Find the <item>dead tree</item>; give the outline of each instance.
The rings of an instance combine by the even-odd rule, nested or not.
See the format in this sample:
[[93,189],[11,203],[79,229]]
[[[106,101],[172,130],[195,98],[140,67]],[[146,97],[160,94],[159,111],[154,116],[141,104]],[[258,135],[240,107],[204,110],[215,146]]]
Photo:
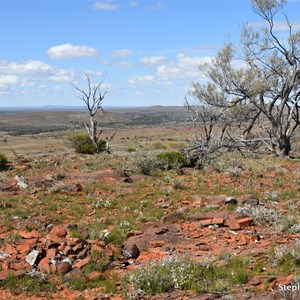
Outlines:
[[[100,145],[99,143],[101,134],[103,133],[103,130],[98,131],[98,122],[96,119],[96,115],[100,113],[104,116],[104,111],[102,105],[103,101],[105,97],[110,91],[106,91],[106,89],[103,93],[101,89],[104,81],[104,79],[97,84],[93,84],[88,73],[84,71],[85,80],[86,78],[87,88],[85,89],[80,88],[72,83],[73,86],[77,92],[77,97],[84,102],[87,108],[89,115],[89,125],[85,123],[85,127],[91,139],[92,143],[97,150],[97,152],[100,152]],[[111,136],[106,138],[106,151],[109,152],[109,143],[115,135],[115,133]]]

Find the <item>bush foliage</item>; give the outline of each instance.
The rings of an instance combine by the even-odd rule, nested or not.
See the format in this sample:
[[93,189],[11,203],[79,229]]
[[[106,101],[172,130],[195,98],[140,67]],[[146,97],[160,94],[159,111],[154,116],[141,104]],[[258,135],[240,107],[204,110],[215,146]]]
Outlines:
[[69,134],[66,138],[69,143],[71,148],[76,149],[74,150],[78,153],[87,154],[94,154],[96,153],[105,151],[106,142],[103,140],[99,140],[98,143],[98,149],[95,145],[94,146],[90,137],[87,133],[83,132],[74,132]]
[[0,170],[2,170],[6,168],[8,160],[6,156],[2,153],[0,153]]
[[162,163],[161,164],[162,168],[169,170],[173,169],[180,168],[187,165],[188,163],[187,159],[180,153],[178,152],[165,152],[157,155],[158,160]]

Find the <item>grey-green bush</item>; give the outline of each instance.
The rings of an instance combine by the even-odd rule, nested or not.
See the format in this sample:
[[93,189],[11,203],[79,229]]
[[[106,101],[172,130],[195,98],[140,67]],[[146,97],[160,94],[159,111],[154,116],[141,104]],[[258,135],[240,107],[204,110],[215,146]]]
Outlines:
[[3,153],[0,153],[0,170],[2,170],[6,168],[7,166],[8,159],[7,158]]
[[90,137],[87,133],[83,132],[74,132],[69,134],[68,134],[66,138],[69,143],[70,147],[74,149],[77,153],[88,154],[94,154],[96,153],[105,151],[106,143],[104,140],[99,140],[98,143],[98,149],[95,145],[94,146]]

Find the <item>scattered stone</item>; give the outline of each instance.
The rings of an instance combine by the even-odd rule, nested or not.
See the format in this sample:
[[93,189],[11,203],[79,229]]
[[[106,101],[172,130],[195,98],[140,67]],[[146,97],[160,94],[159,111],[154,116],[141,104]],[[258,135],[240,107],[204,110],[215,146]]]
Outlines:
[[176,212],[172,212],[166,215],[162,218],[162,222],[167,223],[172,223],[180,221],[185,219],[184,218],[184,217],[182,212],[178,212],[174,211]]
[[50,233],[56,235],[56,236],[61,238],[65,238],[67,234],[67,232],[63,226],[55,226],[51,229]]
[[0,273],[0,281],[6,280],[10,273],[12,273],[12,271],[8,270],[1,270]]
[[101,274],[100,272],[94,271],[90,273],[87,275],[87,278],[92,281],[98,280],[100,278]]
[[41,237],[40,233],[34,230],[35,231],[27,232],[18,232],[18,233],[22,238],[27,239],[35,238],[39,238]]
[[41,271],[45,273],[49,273],[48,274],[52,273],[52,270],[50,264],[51,262],[49,258],[47,257],[44,258],[40,261],[38,266]]
[[23,270],[28,270],[32,267],[31,266],[27,261],[21,260],[14,260],[14,261],[10,263],[10,268],[16,271]]
[[140,253],[140,251],[137,245],[135,244],[131,244],[133,245],[125,245],[123,248],[122,253],[125,257],[129,258],[133,258],[134,259],[138,257],[139,257]]
[[255,206],[259,205],[259,200],[254,196],[250,194],[248,194],[238,197],[237,198],[238,203],[240,204],[244,204],[248,205]]
[[21,175],[16,175],[15,178],[16,182],[17,180],[17,185],[22,189],[26,189],[28,188],[28,184],[25,182],[25,178]]
[[83,271],[79,268],[77,268],[79,267],[75,268],[69,272],[64,276],[64,280],[67,281],[71,278],[74,277],[80,279],[85,279],[85,277]]
[[15,188],[11,185],[0,182],[0,192],[11,192],[15,190]]
[[133,181],[133,178],[129,177],[126,178],[125,179],[124,177],[123,182],[128,183],[133,183],[134,179]]
[[33,250],[26,256],[25,260],[29,265],[33,266],[36,262],[37,259],[39,255],[39,251],[37,250]]
[[87,258],[77,260],[73,265],[73,268],[80,268],[87,264],[91,261],[91,257],[89,256],[85,257]]
[[229,227],[232,230],[240,230],[241,228],[240,224],[239,224],[235,218],[228,218],[230,219],[226,220],[225,225]]
[[227,206],[229,204],[236,205],[237,204],[237,200],[233,197],[230,196],[226,198],[224,202]]
[[71,269],[72,267],[70,263],[68,262],[61,262],[63,263],[59,263],[57,266],[57,270],[60,274],[64,274],[68,273]]
[[242,229],[247,227],[250,226],[253,220],[252,218],[248,217],[246,218],[244,218],[237,221],[239,225]]
[[0,251],[0,259],[5,259],[11,256],[11,255],[3,251]]
[[160,241],[159,239],[159,241],[155,240],[154,241],[150,241],[149,243],[151,247],[155,248],[159,247],[163,247],[165,244],[165,242],[164,241]]

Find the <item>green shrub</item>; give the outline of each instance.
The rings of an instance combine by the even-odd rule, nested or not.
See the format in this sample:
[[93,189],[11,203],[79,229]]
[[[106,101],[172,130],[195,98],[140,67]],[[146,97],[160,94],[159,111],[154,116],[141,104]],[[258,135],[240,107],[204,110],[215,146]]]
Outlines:
[[0,170],[2,170],[6,168],[8,160],[6,156],[2,153],[0,153]]
[[134,161],[133,162],[136,168],[136,171],[144,175],[155,175],[156,173],[160,168],[160,163],[157,158],[151,156],[151,154],[149,154],[149,156],[144,155],[138,156],[136,156]]
[[160,161],[162,168],[169,170],[174,169],[180,168],[187,165],[188,163],[187,159],[180,153],[176,152],[165,152],[157,155],[157,159]]
[[106,147],[106,142],[103,140],[99,140],[98,143],[98,148],[94,146],[90,137],[87,133],[83,132],[74,132],[69,134],[66,138],[69,143],[71,148],[74,148],[77,153],[88,154],[94,154],[98,152],[102,152],[105,151]]

